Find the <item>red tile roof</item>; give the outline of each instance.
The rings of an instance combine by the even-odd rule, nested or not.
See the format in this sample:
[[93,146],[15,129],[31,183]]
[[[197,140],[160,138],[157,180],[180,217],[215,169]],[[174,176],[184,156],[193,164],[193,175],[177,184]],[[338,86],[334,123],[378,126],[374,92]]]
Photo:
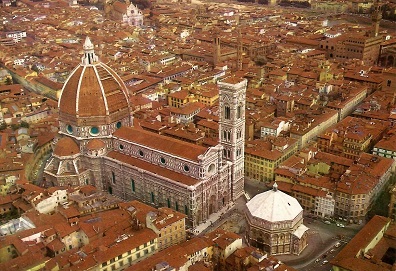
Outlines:
[[122,127],[114,133],[114,137],[128,141],[162,152],[171,154],[195,161],[199,161],[198,157],[206,152],[207,148],[186,142],[160,135],[152,133],[148,131],[143,130],[131,127]]
[[188,186],[198,184],[199,180],[183,174],[165,168],[158,165],[152,164],[142,160],[114,151],[111,152],[106,156],[116,160],[147,171],[149,175],[150,174],[157,174],[175,182],[181,183]]

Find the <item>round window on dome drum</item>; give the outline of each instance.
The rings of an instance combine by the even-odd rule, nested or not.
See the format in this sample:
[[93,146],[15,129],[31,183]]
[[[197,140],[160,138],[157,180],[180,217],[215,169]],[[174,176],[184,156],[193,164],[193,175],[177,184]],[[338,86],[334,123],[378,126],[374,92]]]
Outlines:
[[73,132],[73,127],[71,125],[67,125],[66,129],[69,134],[72,134]]
[[99,127],[93,126],[92,128],[91,126],[90,133],[91,135],[95,136],[99,134]]
[[142,150],[139,150],[139,154],[142,158],[144,155],[144,154]]
[[165,158],[161,157],[160,160],[161,163],[163,164],[167,163],[166,162]]
[[116,123],[116,127],[117,129],[121,128],[122,124],[120,120],[119,122]]
[[121,150],[125,149],[124,148],[124,147],[121,143],[119,146],[120,151]]
[[190,170],[188,165],[184,165],[184,171],[189,172],[189,170]]

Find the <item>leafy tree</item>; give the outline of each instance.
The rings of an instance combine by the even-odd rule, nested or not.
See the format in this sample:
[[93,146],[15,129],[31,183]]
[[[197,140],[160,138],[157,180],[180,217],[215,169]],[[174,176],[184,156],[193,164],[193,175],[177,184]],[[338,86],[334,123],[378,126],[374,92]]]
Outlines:
[[13,82],[12,78],[8,77],[6,79],[6,83],[5,81],[6,85],[12,85],[13,83]]
[[21,127],[25,128],[29,128],[29,123],[28,123],[25,121],[21,121],[20,126]]
[[7,124],[3,121],[4,122],[0,123],[0,130],[5,130],[7,128]]
[[13,131],[17,130],[20,126],[17,124],[11,124],[11,128]]
[[148,0],[134,0],[131,2],[135,5],[140,9],[146,9],[151,7],[151,2]]

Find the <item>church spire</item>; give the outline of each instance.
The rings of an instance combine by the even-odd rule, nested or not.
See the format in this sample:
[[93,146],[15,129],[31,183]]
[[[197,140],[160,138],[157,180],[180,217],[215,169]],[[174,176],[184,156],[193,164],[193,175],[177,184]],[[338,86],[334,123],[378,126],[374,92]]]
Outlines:
[[94,46],[91,41],[89,37],[87,36],[84,43],[83,47],[84,51],[84,55],[82,58],[82,65],[92,65],[98,62],[98,58],[95,54],[94,50]]

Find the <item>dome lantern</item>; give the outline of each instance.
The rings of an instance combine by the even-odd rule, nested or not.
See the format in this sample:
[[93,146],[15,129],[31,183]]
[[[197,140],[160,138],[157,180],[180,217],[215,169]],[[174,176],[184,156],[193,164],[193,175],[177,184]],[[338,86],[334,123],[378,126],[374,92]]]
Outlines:
[[84,51],[84,55],[82,58],[82,65],[92,65],[98,62],[98,58],[95,53],[94,50],[94,46],[91,41],[89,37],[87,36],[84,43],[83,47]]

